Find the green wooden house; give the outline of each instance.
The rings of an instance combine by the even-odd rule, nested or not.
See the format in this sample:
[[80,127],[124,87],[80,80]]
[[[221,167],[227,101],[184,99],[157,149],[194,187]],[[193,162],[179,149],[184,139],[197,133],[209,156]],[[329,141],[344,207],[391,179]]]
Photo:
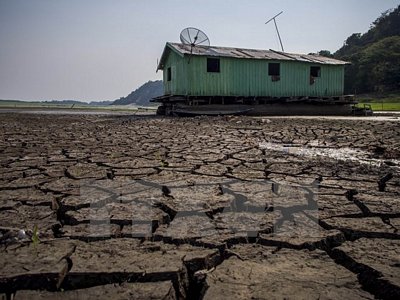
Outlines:
[[314,54],[295,54],[276,51],[206,46],[196,46],[174,43],[167,43],[162,54],[157,70],[163,70],[164,95],[154,100],[167,105],[177,103],[189,105],[234,104],[257,104],[284,103],[300,101],[329,102],[346,102],[343,95],[344,85],[344,66],[348,63],[346,62]]

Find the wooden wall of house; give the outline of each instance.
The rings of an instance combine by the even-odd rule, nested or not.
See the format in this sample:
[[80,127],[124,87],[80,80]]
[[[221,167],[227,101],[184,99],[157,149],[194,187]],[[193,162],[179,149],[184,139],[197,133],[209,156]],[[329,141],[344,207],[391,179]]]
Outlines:
[[[207,56],[181,56],[170,50],[164,66],[164,82],[165,94],[200,96],[236,96],[251,97],[255,96],[278,97],[305,96],[318,97],[343,96],[344,82],[344,65],[332,65],[316,64],[293,61],[277,61],[231,58],[220,57],[220,73],[207,73]],[[268,63],[280,63],[280,77],[278,81],[273,81],[272,76],[268,76]],[[310,84],[310,66],[316,66],[321,68],[320,77],[313,78],[314,83]],[[167,70],[171,66],[171,81],[167,81]]]

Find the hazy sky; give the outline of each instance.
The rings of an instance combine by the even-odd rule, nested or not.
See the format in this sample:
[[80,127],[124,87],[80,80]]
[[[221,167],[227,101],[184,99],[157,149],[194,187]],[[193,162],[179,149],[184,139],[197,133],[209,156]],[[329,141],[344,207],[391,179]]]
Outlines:
[[200,28],[208,34],[212,45],[279,50],[279,44],[273,23],[263,25],[269,18],[280,12],[285,11],[277,20],[286,52],[310,53],[325,49],[333,52],[340,48],[346,38],[354,32],[366,32],[374,20],[384,11],[399,5],[399,1],[387,0],[197,0],[0,0],[0,99],[43,100],[57,99],[96,100],[113,100],[126,95],[149,80],[161,79],[161,72],[155,73],[157,60],[161,55],[166,41],[179,42],[179,34],[183,28],[192,26]]

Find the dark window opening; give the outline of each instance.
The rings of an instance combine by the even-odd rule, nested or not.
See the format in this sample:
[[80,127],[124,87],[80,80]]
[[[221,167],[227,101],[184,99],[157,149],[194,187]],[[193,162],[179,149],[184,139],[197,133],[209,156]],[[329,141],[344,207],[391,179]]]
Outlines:
[[273,82],[281,80],[280,79],[280,64],[278,63],[269,63],[268,66],[268,75],[271,76],[271,79]]
[[278,63],[269,63],[268,66],[268,75],[273,76],[280,76],[280,64]]
[[171,75],[171,67],[168,67],[167,70],[167,81],[171,81],[172,76]]
[[320,77],[321,75],[321,68],[316,66],[311,66],[310,69],[310,76],[313,77]]
[[220,59],[216,58],[207,58],[207,72],[212,72],[219,73],[220,71]]

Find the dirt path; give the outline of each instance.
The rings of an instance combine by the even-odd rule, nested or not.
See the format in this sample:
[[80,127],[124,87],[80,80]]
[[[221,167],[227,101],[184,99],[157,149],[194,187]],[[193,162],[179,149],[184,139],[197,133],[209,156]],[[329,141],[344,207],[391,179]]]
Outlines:
[[389,299],[400,298],[400,127],[397,121],[381,119],[279,118],[224,117],[172,118],[115,116],[15,114],[0,114],[0,297],[15,295],[15,299],[178,299],[292,299],[371,299],[375,297]]

